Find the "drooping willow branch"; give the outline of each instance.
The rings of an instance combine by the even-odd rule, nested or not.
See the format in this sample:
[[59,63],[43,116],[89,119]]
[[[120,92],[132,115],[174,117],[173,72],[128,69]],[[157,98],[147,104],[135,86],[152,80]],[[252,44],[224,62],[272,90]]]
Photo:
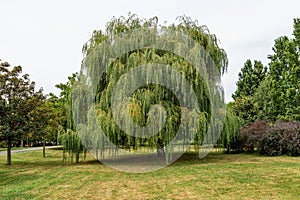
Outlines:
[[[227,57],[225,51],[219,47],[215,36],[210,34],[206,28],[185,17],[180,18],[179,25],[162,26],[158,30],[157,19],[153,18],[149,20],[139,20],[134,14],[127,19],[121,18],[112,20],[107,26],[105,34],[101,31],[95,31],[91,39],[83,48],[86,57],[83,62],[80,76],[82,80],[77,86],[73,92],[74,107],[82,108],[74,112],[74,120],[78,126],[77,128],[85,145],[93,150],[98,158],[116,157],[121,149],[138,152],[144,152],[156,150],[163,150],[167,162],[171,161],[174,153],[187,150],[187,145],[193,143],[198,150],[203,144],[212,145],[218,141],[227,143],[236,130],[236,119],[231,114],[226,117],[224,129],[223,129],[225,110],[223,106],[224,94],[220,82],[220,77],[227,67]],[[137,66],[142,66],[141,71],[136,71]],[[114,112],[114,107],[124,112]],[[150,131],[157,133],[148,137]],[[126,75],[132,73],[134,78]],[[222,139],[218,140],[220,131]],[[142,128],[151,125],[150,129]],[[117,90],[117,97],[115,92],[118,87],[122,89]],[[133,92],[129,92],[130,96],[125,92],[129,90]],[[182,134],[177,136],[179,130]],[[97,134],[101,131],[105,134]],[[163,113],[159,108],[163,108]]]

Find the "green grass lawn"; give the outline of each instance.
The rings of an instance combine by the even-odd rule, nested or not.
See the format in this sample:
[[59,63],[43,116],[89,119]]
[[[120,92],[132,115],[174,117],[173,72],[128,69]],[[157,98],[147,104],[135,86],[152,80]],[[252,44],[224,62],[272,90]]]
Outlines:
[[300,199],[300,157],[266,157],[246,154],[226,155],[222,155],[214,153],[210,154],[204,160],[197,160],[193,154],[187,154],[170,166],[158,171],[142,174],[133,174],[116,171],[106,166],[95,161],[90,156],[83,163],[63,165],[61,160],[62,152],[59,150],[47,150],[47,158],[42,158],[42,151],[26,152],[13,155],[13,161],[12,166],[5,166],[6,156],[0,156],[0,199]]
[[[26,149],[35,148],[33,147],[12,147],[12,150],[19,150]],[[7,148],[0,148],[0,151],[7,151]]]
[[[27,148],[28,147],[12,147],[12,150],[19,150]],[[0,148],[0,151],[7,151],[7,148]]]

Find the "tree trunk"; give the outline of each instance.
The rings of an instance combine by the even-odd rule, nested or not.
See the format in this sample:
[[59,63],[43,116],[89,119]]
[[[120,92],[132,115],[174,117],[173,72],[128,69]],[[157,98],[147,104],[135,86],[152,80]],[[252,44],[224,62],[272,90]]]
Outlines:
[[80,153],[81,152],[76,152],[75,157],[76,155],[76,163],[79,163]]
[[160,157],[165,157],[165,153],[164,148],[163,140],[162,140],[159,138],[157,142],[157,155]]
[[8,138],[7,143],[7,165],[11,165],[11,138]]
[[45,158],[46,157],[45,152],[45,140],[43,140],[43,157]]

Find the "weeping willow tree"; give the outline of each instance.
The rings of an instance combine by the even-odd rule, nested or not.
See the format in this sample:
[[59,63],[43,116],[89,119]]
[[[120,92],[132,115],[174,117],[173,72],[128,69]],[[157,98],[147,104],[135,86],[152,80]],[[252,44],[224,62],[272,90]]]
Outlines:
[[57,102],[59,107],[58,108],[59,116],[61,116],[60,120],[60,124],[58,128],[58,143],[63,146],[63,162],[69,162],[73,163],[75,157],[75,162],[78,163],[81,155],[85,159],[87,150],[83,144],[80,138],[79,133],[76,128],[73,120],[72,103],[72,91],[76,83],[80,81],[79,77],[77,73],[73,73],[68,79],[67,83],[64,84],[62,83],[55,86],[61,90],[60,96]]
[[226,110],[226,115],[224,124],[223,129],[219,138],[218,142],[218,146],[219,146],[226,149],[227,153],[229,153],[232,147],[230,146],[231,142],[235,140],[241,127],[241,121],[242,121],[235,113],[230,106],[227,105]]
[[84,147],[78,134],[76,131],[72,131],[71,129],[67,129],[65,132],[62,127],[59,127],[59,139],[58,137],[59,142],[63,147],[63,161],[73,163],[75,157],[75,162],[78,163],[80,159],[80,156],[82,156],[82,159],[85,159],[87,149]]
[[[194,144],[197,150],[205,144],[211,146],[218,140],[219,134],[214,134],[222,131],[222,138],[230,138],[235,125],[235,118],[229,114],[224,122],[228,124],[223,129],[224,117],[218,117],[226,114],[223,107],[224,95],[220,82],[221,75],[226,72],[228,63],[227,56],[224,50],[218,46],[218,41],[215,35],[210,33],[206,26],[201,26],[196,22],[185,16],[177,18],[178,23],[169,25],[159,25],[157,17],[149,19],[140,19],[135,15],[129,14],[128,18],[122,17],[113,19],[107,23],[105,31],[94,31],[92,37],[83,47],[84,59],[80,75],[82,80],[73,91],[74,120],[84,142],[88,149],[92,149],[98,159],[115,158],[124,150],[128,152],[152,152],[156,150],[158,156],[162,156],[168,164],[176,158],[176,153],[188,150],[190,142]],[[230,141],[221,140],[224,144]]]

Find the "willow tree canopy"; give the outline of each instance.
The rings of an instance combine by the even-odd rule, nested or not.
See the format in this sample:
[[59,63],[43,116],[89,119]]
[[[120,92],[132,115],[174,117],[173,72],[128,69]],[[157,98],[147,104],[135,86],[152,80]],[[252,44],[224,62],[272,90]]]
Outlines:
[[[157,17],[149,19],[139,19],[135,14],[127,17],[113,18],[106,26],[105,31],[94,31],[92,37],[83,47],[84,58],[82,66],[79,81],[73,92],[73,114],[77,129],[84,145],[89,149],[93,151],[97,158],[118,168],[115,157],[130,154],[139,155],[146,152],[156,152],[157,157],[162,156],[166,163],[171,163],[189,148],[190,143],[194,144],[195,149],[210,148],[222,137],[229,138],[231,128],[222,129],[225,118],[224,95],[220,80],[221,75],[226,71],[228,62],[226,52],[219,47],[216,36],[209,33],[208,27],[198,25],[198,21],[193,21],[187,17],[178,17],[178,23],[169,25],[159,25]],[[203,152],[198,156],[204,156]]]

